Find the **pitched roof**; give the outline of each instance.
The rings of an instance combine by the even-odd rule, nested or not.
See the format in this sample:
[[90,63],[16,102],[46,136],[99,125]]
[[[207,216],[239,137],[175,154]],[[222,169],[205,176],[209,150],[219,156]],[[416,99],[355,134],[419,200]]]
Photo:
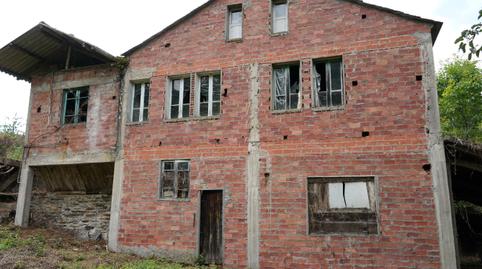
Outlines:
[[115,61],[115,57],[101,49],[84,41],[56,29],[43,22],[40,23],[8,44],[4,47],[0,49],[0,70],[23,80],[30,81],[33,74],[40,71],[57,70],[65,68],[67,55],[70,47],[71,54],[70,61],[70,66],[79,67],[100,64],[111,63]]
[[[410,20],[423,23],[429,24],[433,25],[431,31],[433,43],[435,43],[437,37],[441,29],[443,23],[438,21],[427,19],[417,16],[408,14],[403,12],[388,8],[372,4],[366,3],[361,0],[342,0],[344,1],[359,5],[364,7],[376,9],[381,11],[390,13],[397,16]],[[127,56],[131,55],[136,51],[145,46],[153,40],[156,39],[183,22],[192,17],[216,0],[210,0],[193,10],[189,13],[168,26],[159,32],[150,37],[146,40],[125,52],[121,55]]]

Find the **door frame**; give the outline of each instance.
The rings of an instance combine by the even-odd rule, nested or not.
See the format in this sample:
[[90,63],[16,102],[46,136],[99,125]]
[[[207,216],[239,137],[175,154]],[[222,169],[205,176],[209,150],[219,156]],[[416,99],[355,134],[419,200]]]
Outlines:
[[201,250],[200,246],[201,240],[201,210],[202,196],[204,192],[216,191],[220,191],[222,195],[222,206],[221,210],[222,218],[222,222],[221,237],[222,235],[221,245],[220,250],[221,248],[221,256],[222,264],[224,264],[224,245],[225,239],[224,235],[225,225],[225,195],[224,197],[225,192],[224,188],[214,188],[212,189],[205,189],[199,190],[198,195],[198,204],[196,218],[197,227],[195,228],[197,229],[196,252],[197,256],[201,255]]

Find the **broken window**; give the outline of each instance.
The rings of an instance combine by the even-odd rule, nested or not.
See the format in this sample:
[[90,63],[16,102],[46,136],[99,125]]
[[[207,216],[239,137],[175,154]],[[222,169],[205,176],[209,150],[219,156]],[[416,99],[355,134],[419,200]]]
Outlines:
[[228,33],[228,40],[232,40],[241,39],[242,37],[242,24],[243,18],[242,9],[242,5],[236,5],[232,6],[229,6],[228,9],[228,16],[229,14],[228,21],[227,29]]
[[175,119],[188,118],[190,114],[189,109],[190,111],[190,93],[191,85],[189,76],[184,78],[174,79],[170,79],[169,100],[168,98],[170,104],[167,108],[169,109],[167,114],[169,119]]
[[211,75],[200,75],[198,78],[197,103],[196,106],[196,115],[201,117],[205,117],[216,116],[220,114],[220,106],[221,102],[220,98],[221,78],[220,74],[213,74]]
[[273,1],[272,4],[272,31],[274,34],[279,33],[283,33],[288,31],[288,4],[286,0],[284,1]]
[[293,64],[291,65],[281,66],[273,68],[273,102],[274,110],[282,110],[297,109],[299,108],[300,84],[300,77],[299,64]]
[[81,87],[79,88],[68,89],[64,90],[63,101],[63,111],[62,124],[73,124],[85,122],[87,121],[88,104],[89,92],[89,87]]
[[344,102],[344,92],[343,65],[341,59],[334,59],[336,60],[322,61],[313,61],[314,69],[314,79],[313,77],[314,85],[314,107],[331,107],[342,106]]
[[139,83],[133,85],[131,97],[132,101],[131,100],[131,105],[130,122],[140,122],[147,121],[148,119],[149,94],[150,84],[148,83]]
[[308,179],[309,225],[310,234],[343,233],[351,233],[374,234],[378,233],[374,179],[370,177],[350,177],[348,178],[312,178]]
[[173,161],[164,161],[161,163],[162,169],[161,169],[160,192],[160,199],[187,199],[189,192],[189,172],[190,168],[189,161],[183,160],[177,160]]

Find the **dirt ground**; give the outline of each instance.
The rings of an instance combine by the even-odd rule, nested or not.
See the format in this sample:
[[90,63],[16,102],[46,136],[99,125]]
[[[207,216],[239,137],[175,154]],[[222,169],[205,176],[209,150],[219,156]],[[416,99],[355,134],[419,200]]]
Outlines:
[[20,229],[11,225],[0,224],[0,268],[4,269],[57,268],[89,268],[106,269],[110,268],[135,269],[139,268],[148,269],[179,269],[186,268],[190,269],[203,268],[216,268],[214,267],[204,267],[178,264],[154,258],[146,259],[132,255],[113,253],[106,250],[106,241],[80,241],[76,239],[70,234],[58,230],[38,228],[32,228]]

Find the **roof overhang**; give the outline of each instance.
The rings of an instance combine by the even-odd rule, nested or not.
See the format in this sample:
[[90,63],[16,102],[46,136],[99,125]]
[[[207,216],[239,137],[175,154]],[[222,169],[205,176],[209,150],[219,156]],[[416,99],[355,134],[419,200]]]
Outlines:
[[70,68],[112,63],[115,61],[115,57],[99,48],[77,38],[73,36],[60,31],[50,26],[43,22],[40,23],[13,41],[8,44],[0,50],[0,70],[16,77],[22,80],[31,81],[32,76],[39,73],[55,71]]

